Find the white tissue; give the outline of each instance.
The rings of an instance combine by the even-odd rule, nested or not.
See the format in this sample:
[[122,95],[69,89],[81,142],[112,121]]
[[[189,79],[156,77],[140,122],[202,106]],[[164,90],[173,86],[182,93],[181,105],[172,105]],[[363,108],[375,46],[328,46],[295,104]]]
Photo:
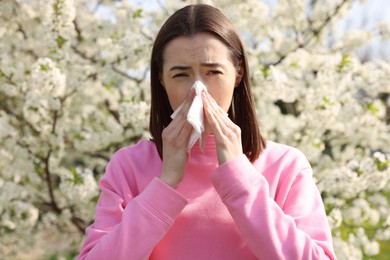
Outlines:
[[[206,86],[200,81],[196,81],[192,86],[195,90],[196,94],[192,102],[191,106],[187,115],[187,121],[192,125],[194,129],[190,137],[190,140],[188,144],[187,150],[190,150],[199,138],[201,138],[202,133],[204,130],[204,123],[203,106],[203,102],[201,96],[202,91],[204,88],[207,92]],[[174,112],[171,116],[172,120],[182,108],[183,104],[181,104]]]

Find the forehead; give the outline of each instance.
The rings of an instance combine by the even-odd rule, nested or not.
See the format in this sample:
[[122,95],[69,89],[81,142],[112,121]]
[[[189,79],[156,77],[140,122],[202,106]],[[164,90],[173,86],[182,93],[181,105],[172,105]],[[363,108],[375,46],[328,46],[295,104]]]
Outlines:
[[207,33],[198,33],[193,36],[181,36],[169,42],[166,46],[164,50],[163,55],[164,64],[177,63],[183,63],[188,64],[192,63],[213,62],[217,62],[222,63],[231,62],[231,57],[228,47],[220,40],[216,37],[211,34]]

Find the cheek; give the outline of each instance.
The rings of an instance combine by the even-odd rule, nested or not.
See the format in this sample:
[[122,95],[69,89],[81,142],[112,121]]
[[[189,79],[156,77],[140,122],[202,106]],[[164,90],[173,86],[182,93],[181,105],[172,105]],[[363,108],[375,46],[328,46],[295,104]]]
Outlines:
[[189,90],[185,88],[179,88],[181,87],[176,88],[172,88],[166,87],[166,90],[170,104],[173,110],[176,110],[185,100],[188,94]]
[[220,107],[221,107],[227,112],[230,107],[232,99],[234,89],[234,85],[230,84],[227,84],[223,86],[213,87],[208,87],[208,91],[209,93],[214,99]]
[[221,107],[227,112],[231,104],[232,98],[232,92],[228,91],[216,91],[216,92],[211,90],[210,92],[209,90],[210,95],[213,97],[217,104]]

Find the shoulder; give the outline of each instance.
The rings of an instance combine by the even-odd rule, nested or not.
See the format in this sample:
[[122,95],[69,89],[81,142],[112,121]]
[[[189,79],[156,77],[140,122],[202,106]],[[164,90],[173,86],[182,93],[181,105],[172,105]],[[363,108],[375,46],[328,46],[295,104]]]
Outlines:
[[294,168],[301,168],[299,169],[311,168],[311,167],[305,155],[298,149],[294,147],[284,144],[277,143],[272,141],[267,141],[266,147],[260,155],[256,163],[261,165],[266,168],[272,165],[277,165],[283,167],[289,167],[294,166]]
[[303,153],[299,149],[287,145],[269,141],[267,141],[266,148],[256,161],[254,162],[254,166],[266,179],[269,185],[269,191],[271,195],[279,205],[283,205],[287,195],[294,183],[307,184],[311,185],[313,182],[313,175],[311,166]]
[[279,143],[272,141],[267,141],[266,149],[263,151],[269,156],[275,157],[277,158],[282,156],[295,157],[305,157],[305,155],[297,148],[284,144]]
[[148,140],[140,140],[139,142],[133,145],[123,147],[114,153],[111,158],[110,163],[132,160],[136,160],[140,158],[154,158],[159,156],[155,145],[152,141]]
[[155,173],[150,171],[147,168],[162,164],[155,145],[152,141],[146,140],[142,140],[133,145],[124,147],[116,151],[112,156],[106,167],[106,170],[100,181],[100,186],[118,187],[115,189],[123,189],[123,194],[127,193],[124,191],[130,188],[133,192],[131,193],[137,192],[139,179],[148,180],[152,178],[150,175]]
[[126,175],[142,166],[149,164],[157,163],[161,161],[155,145],[152,141],[146,140],[142,140],[137,143],[133,145],[124,147],[116,151],[112,156],[106,168],[106,174],[110,172],[118,174],[118,172],[122,172],[122,174]]

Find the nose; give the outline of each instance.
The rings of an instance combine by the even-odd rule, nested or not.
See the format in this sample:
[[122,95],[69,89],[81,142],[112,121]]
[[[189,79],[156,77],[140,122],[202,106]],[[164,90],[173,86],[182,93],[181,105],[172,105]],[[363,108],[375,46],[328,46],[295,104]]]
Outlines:
[[202,82],[203,84],[204,80],[204,78],[200,73],[196,73],[198,74],[194,75],[194,82],[193,83],[197,82],[198,81]]
[[195,81],[195,82],[192,86],[192,88],[194,88],[197,95],[200,95],[203,89],[204,89],[208,90],[207,89],[205,85],[202,81]]
[[201,82],[207,89],[206,80],[206,75],[204,75],[200,72],[196,72],[198,73],[195,73],[192,84],[195,84],[195,82]]

